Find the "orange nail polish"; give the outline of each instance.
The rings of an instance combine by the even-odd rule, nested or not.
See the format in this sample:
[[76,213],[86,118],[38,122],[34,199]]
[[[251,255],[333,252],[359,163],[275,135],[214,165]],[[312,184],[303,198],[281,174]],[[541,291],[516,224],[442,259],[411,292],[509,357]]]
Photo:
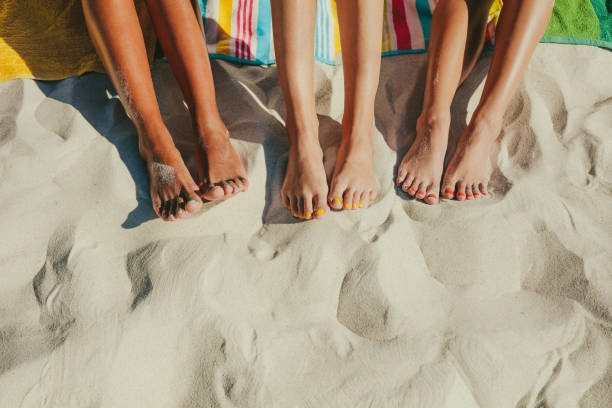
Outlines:
[[465,194],[463,193],[458,193],[457,196],[465,196]]
[[430,198],[434,198],[435,200],[436,196],[437,195],[431,194],[430,194],[426,197]]
[[446,189],[445,192],[447,194],[452,194],[450,195],[454,194],[454,191],[450,189]]

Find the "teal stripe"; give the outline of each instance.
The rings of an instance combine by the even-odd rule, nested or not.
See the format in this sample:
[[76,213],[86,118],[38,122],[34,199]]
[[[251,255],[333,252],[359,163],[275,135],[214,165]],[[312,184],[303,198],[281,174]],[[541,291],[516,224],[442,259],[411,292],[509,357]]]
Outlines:
[[329,46],[329,39],[330,17],[330,12],[329,8],[331,4],[331,2],[326,1],[325,3],[324,14],[324,27],[323,25],[325,35],[324,38],[325,39],[324,46],[324,54],[325,58],[329,58],[330,57]]
[[257,36],[256,40],[257,42],[255,60],[269,61],[271,56],[271,51],[270,47],[271,41],[270,34],[271,36],[271,11],[270,2],[267,0],[259,0],[258,9]]
[[426,49],[429,43],[430,31],[432,16],[432,11],[429,4],[428,0],[416,0],[416,7],[417,13],[419,17],[424,37],[425,47]]
[[205,18],[207,2],[207,0],[199,0],[199,4],[201,13],[202,13],[202,17]]
[[316,19],[315,26],[316,24],[315,34],[316,38],[315,39],[315,57],[318,58],[320,57],[321,43],[321,29],[322,25],[321,18],[321,12],[322,4],[321,0],[318,0],[316,6]]

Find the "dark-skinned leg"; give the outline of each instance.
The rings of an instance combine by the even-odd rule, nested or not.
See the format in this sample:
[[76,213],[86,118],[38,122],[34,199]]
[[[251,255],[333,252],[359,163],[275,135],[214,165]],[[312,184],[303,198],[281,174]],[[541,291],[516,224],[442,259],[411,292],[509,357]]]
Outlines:
[[328,199],[329,205],[336,209],[357,209],[365,206],[376,198],[377,188],[373,167],[374,103],[379,80],[382,38],[383,2],[376,0],[338,0],[338,14],[343,63],[345,96],[344,101],[344,114],[342,122],[342,139],[338,151],[335,169],[332,179]]
[[291,211],[294,216],[306,219],[322,217],[328,209],[326,202],[328,188],[322,153],[318,138],[318,123],[315,106],[313,62],[316,0],[271,0],[275,51],[277,58],[278,74],[287,110],[286,129],[290,143],[287,168],[281,192],[281,198],[285,207]]
[[[495,141],[500,134],[504,113],[522,78],[537,45],[547,26],[554,4],[554,0],[505,0],[496,31],[496,42],[491,64],[482,95],[468,126],[461,138],[444,175],[443,191],[455,191],[459,199],[464,196],[468,198],[479,198],[488,194],[488,184],[491,171],[489,156]],[[453,198],[450,193],[447,198]]]
[[120,97],[121,101],[136,129],[139,137],[139,151],[146,163],[149,175],[150,191],[153,207],[157,214],[166,220],[171,220],[184,215],[184,209],[189,212],[197,211],[203,205],[198,194],[198,187],[193,180],[173,142],[172,138],[162,120],[152,81],[142,32],[133,0],[83,0],[83,7],[88,29],[95,47]]
[[200,186],[203,198],[210,200],[224,199],[246,190],[248,185],[246,172],[240,158],[230,143],[229,134],[218,112],[211,68],[204,38],[193,7],[189,0],[146,0],[160,42],[185,98],[191,114],[194,130],[196,154],[199,166]]

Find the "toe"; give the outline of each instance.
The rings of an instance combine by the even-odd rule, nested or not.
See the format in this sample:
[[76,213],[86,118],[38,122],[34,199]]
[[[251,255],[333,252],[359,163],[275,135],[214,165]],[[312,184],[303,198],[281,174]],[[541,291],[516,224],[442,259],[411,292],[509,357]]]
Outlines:
[[319,219],[323,217],[327,211],[327,207],[325,204],[325,200],[320,199],[318,195],[317,195],[312,199],[313,205],[313,218]]
[[240,191],[240,189],[234,180],[229,180],[228,179],[227,184],[229,184],[232,189],[231,194],[232,196],[237,195]]
[[437,203],[438,202],[439,186],[440,185],[434,184],[427,189],[426,195],[424,201],[428,204],[433,205]]
[[224,198],[227,198],[233,194],[234,189],[231,184],[227,181],[224,181],[220,183],[221,187],[223,190]]
[[466,199],[468,200],[472,200],[474,199],[474,195],[472,190],[472,186],[473,185],[470,184],[466,185]]
[[299,218],[299,211],[300,213],[299,204],[299,199],[297,196],[293,196],[291,197],[290,206],[291,212],[294,218]]
[[339,185],[334,183],[328,195],[328,202],[331,208],[337,210],[341,210],[343,207],[345,186]]
[[472,191],[474,198],[474,199],[478,199],[482,197],[481,193],[480,192],[478,184],[474,184],[473,186],[472,184]]
[[313,214],[313,201],[312,197],[306,196],[303,200],[303,213],[302,211],[303,218],[307,219],[311,219]]
[[414,176],[410,175],[405,178],[403,183],[402,186],[402,190],[407,193],[409,193],[409,190],[414,180]]
[[198,191],[191,191],[189,192],[184,192],[182,196],[184,201],[184,211],[191,213],[198,211],[202,206],[202,202],[198,194]]
[[243,181],[244,179],[240,177],[239,178],[235,178],[233,181],[236,186],[238,187],[239,192],[245,192],[247,188],[246,183]]
[[408,176],[408,172],[405,166],[400,165],[398,169],[398,175],[397,173],[396,183],[398,186],[403,184]]
[[483,198],[487,197],[488,195],[488,182],[484,181],[479,184],[479,190]]
[[359,196],[357,204],[357,207],[361,209],[362,208],[366,207],[367,203],[367,199],[368,193],[364,192],[362,192]]
[[457,182],[456,191],[457,200],[462,201],[466,199],[466,184],[462,181]]
[[417,188],[416,197],[416,198],[421,199],[425,198],[426,194],[426,183],[422,182],[421,182]]
[[224,192],[222,188],[221,188],[219,184],[213,184],[215,185],[208,186],[204,188],[204,192],[202,194],[202,198],[203,198],[209,201],[214,201],[219,200],[224,198]]
[[349,189],[348,189],[344,192],[343,197],[343,208],[348,210],[352,208],[353,200],[353,191]]

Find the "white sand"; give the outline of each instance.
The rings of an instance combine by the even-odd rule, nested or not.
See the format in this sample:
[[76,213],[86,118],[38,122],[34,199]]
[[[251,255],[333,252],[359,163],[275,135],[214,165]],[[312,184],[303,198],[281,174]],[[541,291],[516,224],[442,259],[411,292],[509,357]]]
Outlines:
[[[241,67],[222,62],[213,62],[220,108],[250,173],[250,191],[224,203],[207,205],[202,215],[170,224],[153,218],[144,168],[137,154],[136,135],[116,98],[107,98],[108,79],[98,73],[50,84],[18,79],[0,86],[0,407],[184,407],[609,407],[612,400],[612,84],[609,78],[612,53],[596,48],[541,44],[507,115],[493,179],[493,197],[473,203],[444,202],[434,208],[407,198],[393,184],[394,167],[411,142],[423,95],[425,55],[385,58],[377,102],[376,167],[381,199],[369,210],[333,214],[318,222],[297,222],[281,207],[279,195],[288,146],[283,129],[284,108],[275,68]],[[342,112],[342,69],[317,65],[317,97],[327,172],[333,168]],[[154,69],[165,117],[192,170],[195,163],[189,149],[190,123],[168,66],[162,64]],[[452,149],[479,97],[490,56],[485,57],[455,98],[451,144]]]

